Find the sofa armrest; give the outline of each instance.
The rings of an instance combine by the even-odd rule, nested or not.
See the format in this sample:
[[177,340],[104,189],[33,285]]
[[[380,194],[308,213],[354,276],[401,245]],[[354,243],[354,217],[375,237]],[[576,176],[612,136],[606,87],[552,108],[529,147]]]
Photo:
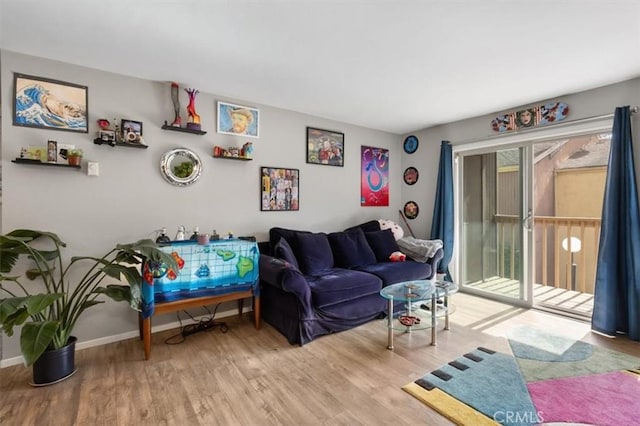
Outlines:
[[432,271],[431,276],[427,279],[434,279],[436,275],[438,272],[439,264],[442,259],[444,255],[444,252],[442,248],[441,248],[436,251],[436,253],[426,262],[432,265],[431,266]]
[[270,285],[286,292],[293,293],[300,301],[305,306],[311,306],[311,293],[310,288],[305,278],[299,270],[287,262],[268,255],[260,254],[259,275],[263,284]]

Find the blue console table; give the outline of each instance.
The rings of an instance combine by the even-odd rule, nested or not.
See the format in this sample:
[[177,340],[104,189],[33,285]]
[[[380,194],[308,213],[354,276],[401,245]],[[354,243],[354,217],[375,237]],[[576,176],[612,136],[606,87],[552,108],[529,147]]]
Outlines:
[[177,271],[167,268],[167,265],[146,263],[143,267],[143,275],[147,278],[143,281],[142,292],[142,309],[140,315],[140,334],[144,343],[145,359],[149,359],[151,344],[151,317],[156,314],[162,314],[217,303],[238,300],[239,313],[241,316],[244,298],[252,297],[255,327],[260,328],[260,306],[258,268],[260,255],[256,242],[235,239],[212,241],[208,244],[199,244],[194,241],[178,241],[161,246],[161,250],[173,256],[178,266]]

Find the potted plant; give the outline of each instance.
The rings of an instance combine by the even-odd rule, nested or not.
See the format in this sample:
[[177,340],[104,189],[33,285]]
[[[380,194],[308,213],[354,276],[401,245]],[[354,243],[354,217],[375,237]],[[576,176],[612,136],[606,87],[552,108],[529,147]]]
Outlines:
[[[143,277],[140,271],[140,264],[145,261],[161,262],[172,268],[178,269],[172,256],[161,251],[156,243],[147,238],[133,243],[117,245],[101,257],[85,256],[72,257],[65,265],[61,249],[67,245],[54,233],[33,230],[19,229],[0,236],[0,324],[7,335],[12,337],[14,328],[21,325],[20,346],[26,365],[33,365],[33,384],[38,385],[53,383],[69,376],[75,372],[74,353],[75,338],[71,334],[80,316],[86,309],[105,302],[98,297],[105,295],[116,301],[127,301],[136,311],[141,309],[141,288]],[[107,283],[109,278],[126,281],[128,285]],[[38,285],[23,283],[23,277],[39,281]],[[16,276],[13,272],[15,268],[25,272]],[[25,257],[26,263],[20,259]]]
[[73,149],[68,150],[67,155],[68,164],[74,166],[79,166],[83,155],[83,151],[80,149],[75,148]]

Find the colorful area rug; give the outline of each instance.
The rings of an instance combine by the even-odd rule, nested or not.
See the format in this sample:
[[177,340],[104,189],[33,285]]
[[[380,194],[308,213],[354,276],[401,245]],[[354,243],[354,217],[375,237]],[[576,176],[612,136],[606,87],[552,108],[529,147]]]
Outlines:
[[558,336],[529,327],[519,327],[514,329],[508,338],[514,356],[496,352],[486,348],[477,348],[402,388],[458,425],[580,425],[615,426],[640,424],[640,358]]

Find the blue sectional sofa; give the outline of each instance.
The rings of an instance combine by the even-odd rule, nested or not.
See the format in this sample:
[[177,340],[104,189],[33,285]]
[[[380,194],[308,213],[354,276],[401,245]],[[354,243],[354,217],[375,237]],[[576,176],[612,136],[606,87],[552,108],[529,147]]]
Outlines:
[[441,249],[425,263],[409,260],[402,262],[391,262],[388,255],[399,250],[391,230],[381,230],[378,221],[371,221],[340,232],[326,233],[316,233],[275,227],[269,230],[269,242],[260,243],[260,270],[262,318],[282,333],[290,343],[304,345],[319,336],[352,328],[374,319],[384,317],[387,309],[386,300],[378,294],[384,286],[403,281],[433,278],[443,254]]

